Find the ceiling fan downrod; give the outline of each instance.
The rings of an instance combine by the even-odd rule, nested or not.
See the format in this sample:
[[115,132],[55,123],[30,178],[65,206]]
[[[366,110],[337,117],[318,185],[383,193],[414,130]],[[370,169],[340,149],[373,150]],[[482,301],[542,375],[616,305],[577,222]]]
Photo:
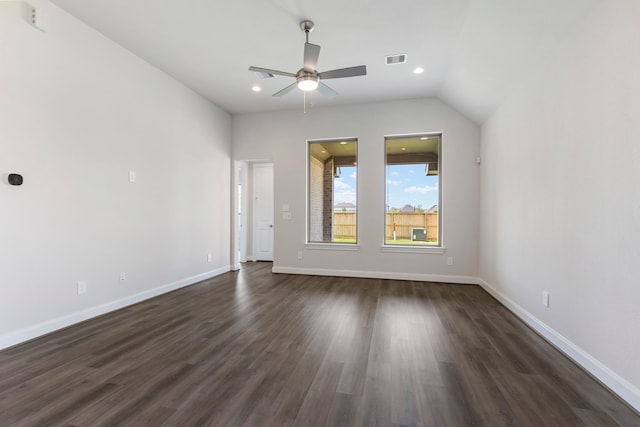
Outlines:
[[314,22],[310,20],[304,20],[299,23],[301,30],[305,32],[306,40],[307,43],[309,43],[309,34],[314,28]]

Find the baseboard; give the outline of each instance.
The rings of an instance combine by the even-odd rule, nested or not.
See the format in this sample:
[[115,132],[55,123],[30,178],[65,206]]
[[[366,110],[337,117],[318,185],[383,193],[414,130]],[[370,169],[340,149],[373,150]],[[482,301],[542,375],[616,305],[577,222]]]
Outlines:
[[413,273],[386,272],[372,271],[346,270],[314,268],[280,267],[273,266],[272,273],[293,274],[307,275],[330,276],[369,278],[379,279],[402,280],[421,281],[466,284],[478,284],[478,278],[473,276],[463,276]]
[[186,278],[164,285],[97,306],[50,320],[13,332],[0,336],[0,350],[22,343],[55,331],[72,325],[125,307],[177,289],[182,288],[227,272],[231,270],[231,266],[226,266],[220,268]]
[[504,295],[483,279],[479,279],[479,285],[494,297],[540,335],[593,376],[636,410],[640,412],[640,390],[620,376],[565,337],[534,316],[512,300]]

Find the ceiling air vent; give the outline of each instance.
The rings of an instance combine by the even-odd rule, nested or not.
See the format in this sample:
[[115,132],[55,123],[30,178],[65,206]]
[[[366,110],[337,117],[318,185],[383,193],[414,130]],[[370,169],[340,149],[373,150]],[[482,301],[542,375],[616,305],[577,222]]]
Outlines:
[[402,64],[407,62],[407,54],[396,54],[394,55],[389,55],[385,57],[385,61],[387,65],[398,64]]

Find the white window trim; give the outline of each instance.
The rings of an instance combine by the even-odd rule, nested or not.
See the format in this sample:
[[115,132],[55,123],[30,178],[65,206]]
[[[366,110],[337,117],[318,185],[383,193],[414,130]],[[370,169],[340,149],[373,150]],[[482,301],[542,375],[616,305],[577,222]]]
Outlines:
[[[356,160],[358,157],[359,141],[358,137],[352,136],[350,137],[311,139],[306,139],[306,195],[305,199],[306,205],[306,214],[305,223],[306,229],[305,233],[306,237],[305,249],[318,250],[358,251],[361,247],[356,243],[341,243],[331,242],[309,241],[310,211],[310,163],[309,159],[310,153],[310,143],[332,142],[347,141],[356,141]],[[356,180],[356,194],[359,192],[360,180]],[[356,209],[356,228],[357,226],[359,214]],[[357,238],[357,227],[356,229],[356,240]],[[359,199],[356,195],[356,202]]]
[[441,246],[436,246],[432,247],[422,246],[414,245],[416,246],[398,245],[381,245],[380,250],[381,252],[390,253],[411,253],[434,254],[443,254],[446,252],[446,248]]
[[[438,224],[438,245],[425,247],[420,245],[390,245],[383,243],[380,248],[380,252],[391,253],[418,253],[443,254],[447,251],[443,243],[443,233],[442,204],[442,177],[440,174],[439,182],[438,207],[439,211]],[[386,175],[387,166],[386,155],[386,142],[388,138],[418,136],[437,136],[440,138],[439,163],[439,169],[441,172],[442,166],[441,157],[443,148],[442,145],[443,132],[430,132],[392,135],[384,135],[385,181],[385,188],[387,184],[385,180],[389,179]],[[383,211],[383,218],[386,218],[386,209],[387,200],[385,195],[385,203]],[[384,222],[383,237],[386,233],[386,220]]]
[[319,242],[319,243],[305,243],[305,249],[316,250],[326,250],[347,251],[358,251],[360,248],[359,244],[347,243],[324,243]]

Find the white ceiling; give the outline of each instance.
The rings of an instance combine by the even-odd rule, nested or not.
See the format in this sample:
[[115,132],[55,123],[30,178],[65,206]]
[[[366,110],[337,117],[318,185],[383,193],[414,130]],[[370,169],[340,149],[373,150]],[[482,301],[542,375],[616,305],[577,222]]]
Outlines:
[[[340,94],[331,100],[314,93],[313,104],[320,106],[436,96],[480,124],[496,109],[520,79],[526,78],[548,59],[554,45],[561,42],[601,0],[225,0],[51,0],[57,5],[129,50],[177,79],[232,114],[302,107],[303,95],[298,89],[280,98],[271,97],[273,93],[293,82],[291,78],[279,76],[262,80],[246,69],[252,65],[295,73],[302,65],[304,34],[297,24],[304,19],[312,19],[316,25],[309,42],[322,46],[317,70],[322,71],[358,65],[367,65],[368,76],[325,81]],[[384,62],[385,54],[408,53],[408,64],[387,66]],[[411,70],[420,65],[427,71],[415,76]],[[250,87],[258,83],[263,90],[256,94]]]

